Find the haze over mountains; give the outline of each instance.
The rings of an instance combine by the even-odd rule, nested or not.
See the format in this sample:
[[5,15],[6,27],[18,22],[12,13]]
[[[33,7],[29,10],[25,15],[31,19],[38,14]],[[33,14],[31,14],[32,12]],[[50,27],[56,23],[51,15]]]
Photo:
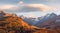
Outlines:
[[59,26],[60,26],[60,15],[56,15],[55,13],[50,13],[52,14],[48,14],[42,17],[34,18],[30,17],[32,18],[28,18],[23,16],[24,17],[23,20],[29,24],[32,25],[39,27],[43,28],[41,27],[45,28],[49,28],[47,27],[53,28]]

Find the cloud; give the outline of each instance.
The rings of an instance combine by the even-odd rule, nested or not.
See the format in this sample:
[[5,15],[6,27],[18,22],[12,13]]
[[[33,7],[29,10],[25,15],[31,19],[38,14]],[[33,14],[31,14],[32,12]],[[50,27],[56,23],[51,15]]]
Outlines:
[[34,15],[31,14],[27,16],[30,18],[34,18]]
[[15,6],[13,5],[0,5],[0,9],[10,9],[11,8]]
[[[50,7],[46,5],[42,4],[28,4],[24,7],[27,7],[27,9],[30,8],[32,8],[29,10],[34,11],[33,10],[35,11],[35,10],[38,11],[46,11],[50,10]],[[31,9],[32,9],[34,9],[32,10]]]
[[20,0],[19,4],[23,4],[25,2],[21,1]]
[[21,1],[17,3],[17,5],[8,4],[4,5],[0,5],[0,9],[3,9],[9,12],[31,12],[40,11],[44,12],[52,10],[56,10],[54,8],[44,4],[26,4],[22,1]]
[[32,12],[39,11],[46,12],[52,10],[53,10],[55,9],[51,7],[43,4],[23,4],[25,5],[19,4],[22,6],[19,6],[15,7],[17,6],[8,5],[4,6],[3,10],[4,9],[7,11],[18,12]]
[[18,7],[21,8],[17,11],[22,12],[30,12],[41,11],[48,11],[52,9],[48,6],[43,4],[23,4],[25,5],[21,7],[23,8]]
[[[44,4],[29,4],[23,3],[25,2],[20,0],[16,5],[9,4],[1,5],[0,4],[0,9],[1,9],[12,12],[31,12],[40,11],[45,12],[43,11],[47,12],[45,11],[56,10],[54,8]],[[45,1],[51,1],[49,0],[43,0]],[[38,1],[40,0],[37,0]],[[36,1],[36,0],[35,0],[35,1]],[[42,1],[42,0],[41,0],[41,1]]]

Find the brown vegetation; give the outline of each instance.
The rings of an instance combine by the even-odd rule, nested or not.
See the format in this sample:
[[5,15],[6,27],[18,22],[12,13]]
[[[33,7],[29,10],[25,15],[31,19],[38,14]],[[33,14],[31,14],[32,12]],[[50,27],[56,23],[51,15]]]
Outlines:
[[[59,29],[45,29],[45,28],[38,28],[34,26],[31,26],[22,20],[22,18],[18,17],[16,15],[13,15],[13,14],[7,14],[7,13],[6,14],[2,14],[4,16],[0,18],[0,19],[2,19],[2,20],[0,20],[0,33],[60,33],[60,30]],[[0,13],[1,14],[1,13]],[[3,19],[2,18],[3,18]]]

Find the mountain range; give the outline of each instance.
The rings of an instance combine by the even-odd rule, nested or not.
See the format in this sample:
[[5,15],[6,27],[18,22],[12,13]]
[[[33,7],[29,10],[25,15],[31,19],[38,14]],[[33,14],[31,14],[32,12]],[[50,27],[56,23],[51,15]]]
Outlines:
[[[28,22],[27,22],[23,20],[24,18],[19,17],[16,14],[7,13],[2,11],[0,11],[0,33],[60,33],[60,29],[59,28],[55,28],[55,29],[47,29],[42,27],[42,28],[39,28],[42,25],[42,26],[46,26],[44,25],[45,24],[45,22],[40,23],[40,20],[39,23],[37,22],[37,23],[35,23],[34,24],[31,22],[31,23],[30,22],[28,23]],[[54,17],[54,18],[57,17],[56,19],[58,19],[59,17],[56,16],[55,14],[53,14],[54,16],[51,17],[49,18],[46,17],[46,19],[44,20],[43,21],[47,20],[46,21],[48,21],[47,23],[48,23],[48,24],[45,25],[49,25],[50,22],[55,24],[53,21],[54,21],[55,19],[51,21],[50,20],[52,19],[52,17]],[[32,18],[33,21],[35,21],[35,22],[38,21],[37,19],[34,18]],[[56,23],[58,20],[56,20]],[[27,19],[28,21],[29,19]],[[32,23],[32,25],[30,25]],[[36,26],[38,26],[37,28]],[[49,19],[49,21],[48,20]],[[57,23],[59,25],[58,23]],[[39,25],[39,24],[41,24]],[[45,17],[44,17],[45,18]],[[41,19],[40,19],[41,20]],[[49,22],[49,23],[48,23]],[[30,23],[30,24],[29,23]],[[35,24],[36,24],[36,25]],[[52,24],[51,24],[52,25]],[[35,26],[34,26],[35,25]],[[59,26],[58,26],[59,27]]]
[[50,13],[52,14],[48,14],[44,16],[36,18],[30,18],[24,17],[23,20],[29,24],[35,26],[36,26],[40,28],[51,28],[60,27],[60,15],[56,15],[55,13]]

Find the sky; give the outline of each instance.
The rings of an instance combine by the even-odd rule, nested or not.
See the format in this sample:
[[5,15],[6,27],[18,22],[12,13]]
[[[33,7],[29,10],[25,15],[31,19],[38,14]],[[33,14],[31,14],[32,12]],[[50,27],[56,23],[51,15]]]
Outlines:
[[7,12],[14,13],[18,15],[23,15],[29,17],[40,17],[46,15],[46,14],[54,12],[55,13],[59,15],[60,13],[60,0],[0,0],[0,10],[6,11]]

